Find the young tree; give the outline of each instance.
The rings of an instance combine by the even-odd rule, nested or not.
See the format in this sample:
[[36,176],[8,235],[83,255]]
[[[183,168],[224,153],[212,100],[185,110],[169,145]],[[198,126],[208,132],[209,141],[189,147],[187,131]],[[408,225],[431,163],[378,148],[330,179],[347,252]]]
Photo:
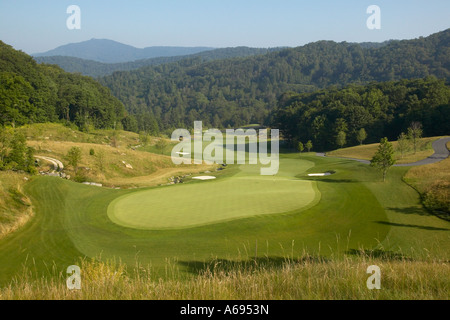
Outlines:
[[423,132],[422,128],[422,124],[419,122],[412,122],[409,128],[408,129],[408,137],[412,140],[414,148],[414,154],[416,154],[417,150],[417,145],[422,136]]
[[304,148],[304,146],[302,142],[298,142],[297,149],[299,152],[303,152]]
[[26,140],[25,136],[20,132],[16,131],[11,141],[11,150],[8,156],[8,162],[11,164],[11,168],[19,170],[26,170],[25,156],[26,150],[27,152]]
[[118,148],[119,144],[117,134],[115,130],[114,132],[110,139],[111,145],[112,147],[117,148]]
[[313,147],[313,144],[311,140],[309,140],[306,144],[305,146],[308,151],[309,153],[310,151]]
[[157,149],[159,149],[161,154],[164,154],[165,148],[166,148],[168,144],[166,140],[164,138],[160,138],[156,143],[156,145],[155,145]]
[[370,165],[382,171],[383,175],[383,182],[385,181],[387,172],[390,167],[395,164],[394,154],[394,150],[392,145],[386,137],[381,139],[380,144],[377,151],[373,157],[371,161]]
[[1,170],[6,163],[8,154],[10,149],[12,137],[13,137],[13,133],[12,129],[10,129],[4,128],[0,126],[0,168]]
[[339,131],[336,138],[336,143],[341,149],[346,143],[346,133],[343,131]]
[[102,172],[104,171],[105,161],[105,154],[104,150],[101,149],[96,152],[96,156],[98,169]]
[[357,140],[360,144],[361,146],[363,143],[367,138],[367,134],[364,128],[361,128],[357,133],[357,137],[356,135]]
[[69,163],[73,168],[75,172],[76,175],[77,173],[78,167],[78,163],[81,161],[82,157],[82,153],[80,148],[78,147],[72,147],[68,152],[66,157]]
[[400,153],[401,154],[401,158],[403,158],[404,154],[408,149],[410,144],[408,137],[405,133],[402,132],[399,136],[397,142],[397,149]]
[[140,132],[139,137],[140,143],[141,141],[142,146],[146,146],[150,141],[150,135],[146,132],[142,131],[143,132]]
[[37,170],[35,166],[35,159],[34,157],[35,149],[31,147],[27,147],[26,155],[25,160],[25,171],[31,174],[36,174],[37,172]]

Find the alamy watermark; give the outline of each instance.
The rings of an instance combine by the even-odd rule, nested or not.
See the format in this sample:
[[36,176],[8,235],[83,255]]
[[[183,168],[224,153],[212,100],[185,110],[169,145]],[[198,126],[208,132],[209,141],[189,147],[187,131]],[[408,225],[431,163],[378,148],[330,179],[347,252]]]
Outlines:
[[378,266],[374,265],[372,265],[367,268],[367,273],[372,275],[367,279],[367,281],[366,285],[369,290],[377,289],[377,290],[381,289],[381,270]]
[[371,30],[377,29],[377,30],[381,29],[381,10],[379,6],[375,5],[371,5],[367,8],[366,13],[372,15],[367,19],[366,24],[367,28]]
[[66,13],[71,15],[67,18],[66,23],[66,25],[69,30],[80,30],[81,28],[81,10],[79,6],[75,5],[71,5],[67,7]]
[[81,290],[81,272],[80,267],[75,265],[72,265],[68,267],[66,272],[70,275],[67,279],[66,282],[67,288],[70,290]]
[[[273,175],[277,174],[279,167],[279,129],[270,129],[270,139],[268,137],[268,129],[263,129],[259,130],[259,135],[255,129],[226,129],[225,134],[225,146],[223,133],[217,129],[210,129],[203,133],[201,121],[194,121],[194,137],[192,138],[190,132],[186,129],[177,129],[172,133],[171,140],[180,142],[172,149],[171,155],[173,163],[177,165],[182,164],[192,164],[192,141],[193,140],[194,164],[202,164],[203,160],[207,164],[246,164],[246,147],[248,144],[248,164],[257,164],[268,165],[268,167],[261,167],[260,172],[261,175]],[[268,153],[268,144],[270,140],[270,155]],[[209,143],[203,150],[203,142]]]

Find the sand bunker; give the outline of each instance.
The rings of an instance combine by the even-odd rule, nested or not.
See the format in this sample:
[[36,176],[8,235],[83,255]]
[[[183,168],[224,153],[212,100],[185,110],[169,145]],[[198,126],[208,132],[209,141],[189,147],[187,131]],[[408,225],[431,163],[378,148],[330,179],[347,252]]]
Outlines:
[[332,174],[329,172],[325,172],[327,173],[318,173],[308,174],[308,176],[328,176]]
[[199,177],[194,177],[191,179],[204,180],[209,180],[216,179],[216,177],[212,176],[197,176]]

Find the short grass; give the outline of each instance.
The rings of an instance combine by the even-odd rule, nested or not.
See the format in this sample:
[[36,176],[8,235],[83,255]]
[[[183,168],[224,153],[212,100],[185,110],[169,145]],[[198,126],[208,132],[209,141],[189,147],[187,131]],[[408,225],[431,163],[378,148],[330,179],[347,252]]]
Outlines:
[[[416,153],[414,153],[413,147],[409,146],[408,150],[402,155],[397,149],[397,141],[391,141],[395,151],[396,164],[402,164],[411,163],[422,160],[432,155],[434,152],[432,148],[432,142],[439,139],[441,137],[433,137],[429,138],[422,138],[418,144],[418,148]],[[379,144],[372,144],[352,147],[339,149],[326,153],[330,156],[360,159],[367,160],[371,160],[378,148]]]
[[14,231],[15,231],[27,222],[33,214],[30,201],[27,196],[23,192],[23,187],[26,182],[25,180],[29,178],[29,175],[21,173],[8,171],[9,172],[0,171],[0,238],[1,238]]
[[[114,199],[142,191],[136,190],[119,190],[91,187],[52,177],[35,177],[25,187],[25,192],[31,199],[36,213],[33,219],[18,231],[0,240],[0,283],[9,283],[24,265],[39,276],[51,275],[51,270],[65,270],[69,265],[76,264],[80,257],[94,257],[101,256],[105,259],[117,259],[129,266],[139,263],[144,266],[151,265],[154,276],[166,278],[167,261],[172,260],[180,277],[190,276],[189,270],[193,266],[216,259],[223,261],[239,261],[254,257],[262,258],[297,257],[302,252],[327,257],[364,248],[383,250],[389,252],[399,252],[412,258],[425,255],[438,259],[448,259],[450,227],[448,223],[431,215],[421,207],[418,193],[401,180],[408,168],[393,168],[388,174],[388,182],[382,183],[380,173],[369,166],[343,159],[322,158],[311,155],[288,154],[281,157],[289,160],[280,169],[280,176],[289,176],[316,183],[321,196],[320,201],[314,206],[305,210],[300,208],[285,214],[261,215],[195,227],[173,230],[141,230],[120,226],[111,221],[106,213],[109,205]],[[228,166],[227,170],[219,171],[218,176],[239,178],[241,172],[238,166]],[[337,173],[327,177],[307,177],[308,172],[325,172],[331,170]],[[310,162],[315,165],[305,172],[304,161]],[[199,182],[191,185],[208,185]]]
[[[260,215],[282,213],[294,211],[317,202],[320,197],[314,182],[297,179],[292,176],[259,176],[259,166],[254,166],[251,171],[248,165],[243,165],[239,175],[232,177],[165,188],[152,189],[138,192],[118,198],[111,203],[108,209],[108,215],[112,220],[120,225],[142,229],[177,229],[191,227]],[[299,174],[314,166],[312,162],[289,159],[284,159],[281,164],[281,168],[296,167],[296,171],[292,172]]]

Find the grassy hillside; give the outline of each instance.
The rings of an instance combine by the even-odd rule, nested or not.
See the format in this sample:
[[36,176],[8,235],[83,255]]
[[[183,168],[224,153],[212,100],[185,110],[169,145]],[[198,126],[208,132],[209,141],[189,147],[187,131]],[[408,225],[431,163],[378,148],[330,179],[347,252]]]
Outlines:
[[28,175],[22,173],[8,172],[0,172],[0,239],[8,234],[17,230],[27,222],[32,217],[33,213],[30,200],[28,198],[23,192],[23,187],[26,182]]
[[[263,258],[242,263],[228,263],[219,260],[213,261],[209,264],[199,264],[191,267],[192,278],[187,280],[180,277],[173,265],[167,264],[165,282],[157,278],[150,268],[136,266],[134,271],[125,265],[85,259],[78,263],[82,271],[82,290],[69,291],[66,287],[67,274],[55,274],[55,277],[36,280],[31,274],[31,270],[26,271],[13,283],[0,289],[0,300],[12,299],[49,300],[101,300],[105,299],[136,300],[236,300],[307,300],[311,299],[320,300],[445,300],[449,299],[449,264],[439,260],[425,258],[417,262],[400,256],[382,255],[362,251],[355,255],[349,255],[339,258],[330,259],[305,255],[297,258],[281,258],[277,259]],[[368,290],[366,284],[368,277],[366,271],[369,265],[378,265],[381,270],[381,290]]]
[[[439,216],[444,219],[450,220],[450,157],[440,162],[433,164],[411,168],[405,176],[405,181],[415,187],[420,193],[425,206]],[[448,143],[447,147],[450,151],[450,143]]]
[[[399,164],[412,163],[426,158],[430,156],[434,153],[432,146],[432,143],[442,137],[431,137],[427,138],[422,138],[417,147],[417,151],[415,154],[411,145],[406,152],[402,155],[398,149],[398,144],[396,140],[391,142],[395,151],[396,149],[395,155],[396,163]],[[350,158],[366,160],[371,160],[377,150],[379,143],[365,145],[339,149],[329,152],[327,152],[327,156]]]
[[[36,155],[49,157],[61,160],[65,167],[64,172],[70,176],[72,181],[75,176],[74,168],[69,165],[66,156],[70,148],[77,147],[82,150],[82,157],[79,164],[78,177],[83,181],[99,183],[109,187],[141,187],[167,183],[167,179],[173,176],[189,174],[189,173],[213,170],[214,166],[201,165],[193,166],[175,166],[170,159],[171,142],[165,138],[151,137],[147,145],[143,147],[138,134],[119,130],[93,130],[89,133],[81,132],[59,124],[46,124],[28,125],[20,128],[27,138],[27,143],[36,150]],[[162,151],[155,146],[159,139],[167,140],[167,146],[164,151],[164,155],[158,154]],[[42,161],[40,170],[50,170],[49,163]]]

